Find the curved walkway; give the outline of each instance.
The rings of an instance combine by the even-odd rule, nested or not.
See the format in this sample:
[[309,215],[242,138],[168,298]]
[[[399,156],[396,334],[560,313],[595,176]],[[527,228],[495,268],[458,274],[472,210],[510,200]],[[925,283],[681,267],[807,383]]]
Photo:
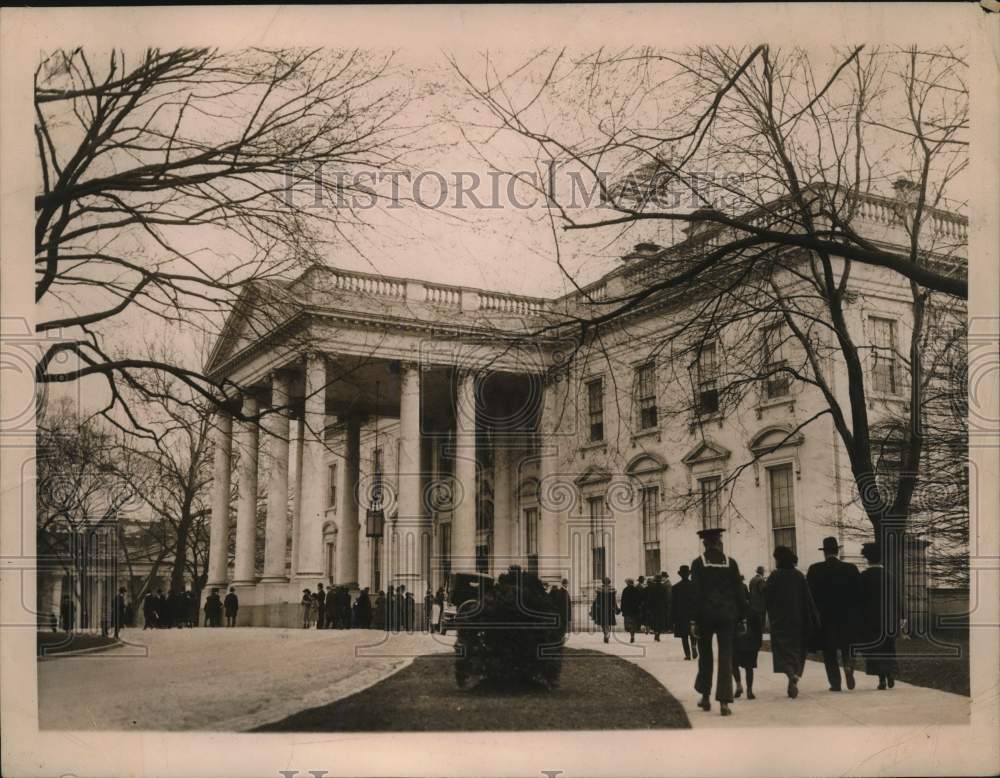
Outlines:
[[861,672],[855,672],[857,687],[854,691],[829,692],[823,663],[809,660],[799,685],[800,695],[794,701],[786,696],[786,676],[773,674],[771,653],[760,651],[753,689],[757,698],[751,701],[742,696],[732,707],[734,716],[726,718],[719,715],[719,704],[713,700],[713,710],[709,714],[696,706],[700,695],[693,690],[698,663],[684,660],[680,641],[665,634],[657,644],[651,636],[637,635],[635,644],[630,644],[617,632],[610,644],[604,644],[600,634],[579,634],[572,636],[568,644],[575,648],[592,648],[631,660],[658,680],[682,703],[693,727],[844,726],[905,726],[969,724],[970,698],[959,695],[898,682],[893,690],[879,691],[875,689],[876,679]]
[[[41,729],[243,731],[274,722],[309,708],[326,705],[363,689],[407,666],[415,656],[452,651],[452,639],[418,634],[386,636],[378,631],[294,630],[255,628],[125,631],[126,645],[97,654],[49,658],[38,662],[39,724]],[[898,682],[892,691],[875,691],[873,679],[860,673],[856,690],[830,694],[821,663],[809,661],[796,701],[786,698],[784,677],[772,673],[770,653],[761,652],[755,685],[756,701],[737,700],[732,718],[720,717],[717,702],[711,714],[699,710],[693,684],[697,664],[683,660],[680,642],[668,635],[658,644],[649,636],[639,636],[635,645],[620,641],[620,633],[606,646],[598,633],[572,635],[569,647],[609,652],[634,662],[660,682],[682,704],[694,728],[707,727],[945,725],[969,723],[970,698]]]

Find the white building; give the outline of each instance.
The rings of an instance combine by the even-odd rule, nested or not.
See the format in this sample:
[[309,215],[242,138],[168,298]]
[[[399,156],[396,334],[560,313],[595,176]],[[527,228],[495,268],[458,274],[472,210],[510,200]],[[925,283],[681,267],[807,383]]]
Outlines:
[[[596,306],[649,285],[666,255],[708,251],[725,236],[710,227],[668,250],[642,243],[613,271],[581,291],[554,301],[314,266],[288,285],[256,285],[246,290],[209,359],[208,374],[238,387],[244,416],[263,414],[260,426],[219,415],[209,586],[237,586],[242,623],[295,625],[300,591],[321,581],[377,590],[402,583],[418,597],[446,582],[448,571],[488,570],[493,575],[513,564],[536,568],[545,579],[566,578],[580,607],[589,602],[595,583],[606,572],[620,589],[625,577],[675,570],[699,553],[696,530],[709,523],[726,527],[725,545],[746,571],[770,563],[775,544],[792,545],[805,566],[819,558],[822,537],[841,534],[848,558],[861,558],[839,528],[857,519],[844,449],[828,415],[802,425],[824,407],[819,391],[798,381],[760,381],[737,408],[714,410],[727,371],[718,366],[728,338],[699,347],[695,379],[686,381],[663,343],[676,342],[676,306],[695,302],[658,294],[583,341],[567,315],[591,317]],[[856,263],[851,274],[848,314],[855,341],[874,346],[865,363],[871,374],[870,410],[873,416],[907,403],[900,345],[909,342],[910,288],[892,273]],[[853,226],[872,240],[905,245],[895,200],[864,196]],[[928,228],[954,246],[965,244],[966,221],[953,213],[935,212]],[[234,566],[228,567],[231,480],[238,484]],[[366,520],[371,508],[384,510],[384,536],[370,537]],[[846,389],[841,364],[830,364],[830,381],[838,394]],[[267,513],[263,537],[255,532],[259,491]],[[264,546],[262,569],[254,566],[258,543]],[[701,414],[677,412],[687,402]]]

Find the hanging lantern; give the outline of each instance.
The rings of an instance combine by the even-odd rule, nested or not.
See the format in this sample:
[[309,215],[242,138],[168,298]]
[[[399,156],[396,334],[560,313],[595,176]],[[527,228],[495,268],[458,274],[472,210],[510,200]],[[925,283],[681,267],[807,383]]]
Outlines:
[[367,510],[366,523],[366,537],[380,538],[384,536],[384,511],[380,508],[370,508]]

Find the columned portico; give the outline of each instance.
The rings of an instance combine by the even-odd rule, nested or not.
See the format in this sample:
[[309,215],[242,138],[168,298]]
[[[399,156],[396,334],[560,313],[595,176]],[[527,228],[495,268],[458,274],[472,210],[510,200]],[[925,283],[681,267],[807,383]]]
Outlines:
[[242,414],[248,420],[240,422],[239,447],[239,457],[238,500],[234,576],[234,584],[242,585],[255,584],[256,521],[258,489],[259,428],[257,418],[259,411],[259,401],[254,393],[247,393],[243,399]]

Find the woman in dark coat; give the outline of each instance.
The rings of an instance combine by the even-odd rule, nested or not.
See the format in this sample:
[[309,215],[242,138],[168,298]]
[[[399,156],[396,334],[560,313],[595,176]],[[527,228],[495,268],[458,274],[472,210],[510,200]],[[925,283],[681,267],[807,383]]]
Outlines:
[[671,595],[671,613],[673,621],[673,633],[675,637],[681,639],[685,660],[698,659],[697,642],[690,637],[690,623],[694,617],[693,584],[689,581],[690,571],[689,565],[682,565],[677,572],[681,580],[673,585]]
[[622,593],[620,606],[624,621],[625,631],[630,634],[630,642],[634,643],[636,631],[640,629],[640,619],[642,608],[642,593],[635,585],[633,579],[628,578]]
[[754,670],[757,666],[758,654],[762,644],[762,631],[763,627],[761,615],[750,607],[750,590],[744,583],[744,588],[747,601],[747,608],[746,631],[737,630],[734,640],[733,667],[733,674],[736,685],[734,696],[741,697],[743,690],[739,669],[743,668],[746,679],[747,700],[756,699],[753,690]]
[[378,591],[374,604],[372,616],[372,623],[375,629],[386,630],[387,626],[386,599],[385,591]]
[[648,579],[648,584],[646,589],[645,600],[649,630],[653,632],[655,641],[660,641],[660,635],[668,630],[668,620],[670,603],[669,598],[671,594],[659,576],[652,576]]
[[356,605],[358,627],[362,629],[367,629],[371,627],[372,605],[367,587],[360,592]]
[[385,627],[387,631],[398,631],[399,606],[395,587],[390,585],[386,590],[385,607]]
[[770,628],[773,671],[788,676],[787,695],[794,699],[798,694],[797,682],[803,674],[809,636],[819,627],[819,616],[805,577],[795,566],[797,559],[793,551],[786,546],[778,546],[773,553],[776,567],[767,580],[765,588],[765,598]]
[[901,615],[900,598],[893,581],[886,573],[881,564],[881,550],[877,543],[865,543],[862,548],[862,554],[870,565],[861,573],[862,590],[861,641],[859,652],[865,659],[865,673],[879,678],[877,689],[894,688],[894,680],[898,672],[895,642],[895,626],[899,621]]
[[622,611],[618,606],[615,589],[611,585],[611,578],[604,578],[603,586],[597,593],[591,609],[591,616],[594,622],[601,626],[605,643],[610,642],[610,633],[616,622],[615,616]]

